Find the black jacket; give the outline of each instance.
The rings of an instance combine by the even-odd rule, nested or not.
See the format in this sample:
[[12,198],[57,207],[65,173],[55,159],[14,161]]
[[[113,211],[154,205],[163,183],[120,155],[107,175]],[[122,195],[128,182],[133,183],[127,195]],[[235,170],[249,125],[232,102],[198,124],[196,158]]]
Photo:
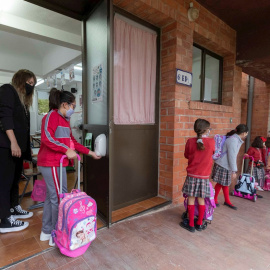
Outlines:
[[19,146],[22,152],[29,152],[28,146],[28,142],[30,139],[30,133],[27,119],[25,110],[20,100],[17,92],[13,86],[9,84],[5,84],[0,87],[0,147],[5,148],[10,148],[10,140],[6,134],[6,130],[14,129],[13,130]]

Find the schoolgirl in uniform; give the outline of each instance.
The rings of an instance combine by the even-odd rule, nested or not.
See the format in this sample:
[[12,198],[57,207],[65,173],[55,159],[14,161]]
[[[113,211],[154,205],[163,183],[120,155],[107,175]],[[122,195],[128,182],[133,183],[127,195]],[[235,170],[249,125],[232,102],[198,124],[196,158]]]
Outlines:
[[[41,145],[38,156],[38,167],[43,176],[46,183],[47,190],[43,213],[42,224],[42,231],[39,239],[42,241],[50,240],[49,245],[54,246],[51,235],[52,230],[54,229],[57,222],[59,198],[59,186],[60,160],[63,155],[67,155],[68,159],[76,159],[77,157],[75,150],[86,155],[91,155],[95,160],[100,158],[93,152],[76,141],[72,134],[70,126],[70,117],[74,112],[76,105],[75,97],[71,92],[65,91],[60,91],[56,89],[52,89],[49,98],[49,102],[50,112],[42,119],[41,136]],[[63,163],[63,169],[62,174],[63,178],[63,193],[67,193],[67,179],[65,167],[70,163],[66,158]]]
[[237,210],[237,207],[232,204],[229,197],[229,187],[231,184],[232,180],[236,180],[236,175],[238,170],[237,167],[237,156],[240,148],[244,141],[248,135],[248,127],[243,124],[239,124],[235,129],[226,134],[227,138],[223,145],[222,152],[223,153],[222,157],[215,161],[212,173],[212,177],[213,181],[217,183],[215,186],[215,201],[217,208],[219,205],[218,200],[218,196],[221,189],[223,190],[224,198],[224,205],[232,209]]
[[[184,156],[188,159],[187,176],[183,187],[182,192],[188,195],[188,207],[189,223],[184,221],[180,223],[180,226],[187,230],[191,232],[195,232],[195,229],[200,231],[206,228],[205,224],[203,224],[203,218],[205,211],[205,202],[203,198],[210,197],[210,192],[209,179],[212,167],[213,161],[212,156],[215,151],[215,142],[213,138],[208,138],[211,129],[210,124],[207,120],[201,119],[197,119],[194,124],[194,130],[198,137],[188,139],[187,143],[186,143]],[[194,224],[195,198],[197,198],[199,206],[199,215],[196,224]]]
[[[263,191],[264,184],[265,180],[265,172],[264,167],[266,162],[265,161],[265,145],[266,139],[263,137],[259,136],[255,137],[255,138],[247,152],[248,155],[253,156],[254,160],[253,167],[253,175],[255,179],[258,184],[257,188],[259,191]],[[251,171],[251,167],[252,163],[250,162],[249,161],[248,173],[252,172]]]

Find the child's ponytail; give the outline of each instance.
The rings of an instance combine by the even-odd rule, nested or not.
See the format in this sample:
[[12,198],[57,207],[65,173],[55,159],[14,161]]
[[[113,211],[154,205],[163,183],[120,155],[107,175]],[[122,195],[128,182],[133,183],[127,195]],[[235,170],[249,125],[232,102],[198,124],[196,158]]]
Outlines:
[[55,89],[57,88],[53,88],[50,90],[49,101],[49,110],[55,109],[59,109],[60,105],[64,102],[68,103],[69,104],[73,103],[75,100],[75,96],[70,92],[66,91],[62,91]]
[[204,150],[205,148],[203,141],[202,136],[210,127],[210,122],[204,119],[197,119],[194,124],[194,130],[197,134],[197,149],[200,150]]
[[49,111],[53,110],[54,109],[58,109],[60,105],[60,101],[61,91],[56,89],[57,88],[53,88],[50,90],[49,101]]

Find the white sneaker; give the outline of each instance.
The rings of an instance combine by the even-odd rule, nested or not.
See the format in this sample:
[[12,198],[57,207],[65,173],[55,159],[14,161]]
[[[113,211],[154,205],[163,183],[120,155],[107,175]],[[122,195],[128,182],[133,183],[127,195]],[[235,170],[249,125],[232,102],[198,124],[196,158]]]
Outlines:
[[50,240],[51,234],[47,234],[43,232],[41,232],[40,237],[40,241],[46,241]]
[[55,245],[54,241],[53,240],[52,236],[50,236],[49,243],[50,246],[54,247]]
[[12,216],[9,217],[3,220],[1,220],[0,227],[0,233],[16,232],[19,231],[26,229],[29,225],[29,223],[27,222],[23,222],[19,220],[14,219],[14,217]]
[[259,186],[258,186],[255,188],[259,191],[265,191]]
[[33,212],[29,212],[22,209],[20,205],[19,205],[15,206],[16,207],[10,209],[10,212],[12,216],[16,219],[18,218],[20,219],[24,219],[29,218],[33,216]]

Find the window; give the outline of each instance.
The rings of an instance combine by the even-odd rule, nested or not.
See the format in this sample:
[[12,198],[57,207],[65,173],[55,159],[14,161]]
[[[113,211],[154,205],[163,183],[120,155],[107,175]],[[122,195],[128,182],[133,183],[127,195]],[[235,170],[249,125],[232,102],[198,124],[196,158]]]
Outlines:
[[193,78],[192,87],[191,100],[221,104],[222,82],[222,78],[223,58],[197,45],[193,45],[193,63],[192,68]]
[[38,114],[40,115],[44,115],[48,113],[49,109],[49,92],[39,91],[37,91],[38,101]]

